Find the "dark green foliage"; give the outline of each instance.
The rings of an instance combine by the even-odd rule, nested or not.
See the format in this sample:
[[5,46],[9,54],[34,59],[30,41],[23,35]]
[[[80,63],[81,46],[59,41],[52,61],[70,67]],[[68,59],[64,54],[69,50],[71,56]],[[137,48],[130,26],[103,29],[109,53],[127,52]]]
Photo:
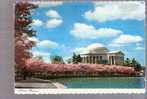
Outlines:
[[126,58],[126,60],[124,62],[124,66],[130,66],[131,62],[132,61],[128,58]]
[[77,61],[78,62],[82,62],[82,59],[80,55],[77,55],[77,59],[76,57]]
[[71,64],[72,62],[72,58],[69,58],[67,61],[68,64]]
[[128,58],[126,58],[126,60],[124,62],[124,66],[127,66],[134,67],[136,71],[138,71],[142,70],[142,68],[141,64],[137,61],[136,60],[134,57],[132,60]]
[[72,63],[75,63],[73,64],[77,63],[77,57],[75,53],[73,53],[72,59]]
[[82,62],[82,59],[80,55],[76,55],[74,52],[72,58],[72,63],[75,64]]
[[54,55],[50,57],[51,59],[51,63],[54,64],[64,64],[64,62],[62,56]]
[[34,59],[39,60],[43,60],[43,57],[41,55],[37,55],[39,56],[34,57]]
[[132,65],[135,69],[136,71],[140,71],[142,68],[140,63],[135,60],[135,58],[133,58],[132,61]]

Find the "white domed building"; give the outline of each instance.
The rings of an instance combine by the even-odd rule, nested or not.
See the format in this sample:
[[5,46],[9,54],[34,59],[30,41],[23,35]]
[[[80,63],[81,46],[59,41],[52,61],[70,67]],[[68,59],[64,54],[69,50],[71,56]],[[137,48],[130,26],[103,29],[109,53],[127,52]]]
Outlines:
[[111,51],[111,52],[105,47],[101,45],[102,46],[98,45],[93,45],[95,46],[91,45],[93,46],[88,46],[86,51],[84,51],[81,53],[80,54],[82,58],[82,63],[98,64],[103,64],[118,65],[122,65],[124,61],[124,53],[121,51]]

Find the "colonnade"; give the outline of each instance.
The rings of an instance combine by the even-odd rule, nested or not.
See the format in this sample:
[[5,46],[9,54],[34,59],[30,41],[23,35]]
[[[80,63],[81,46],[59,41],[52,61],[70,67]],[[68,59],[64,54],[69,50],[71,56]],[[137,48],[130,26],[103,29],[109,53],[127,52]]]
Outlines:
[[[95,56],[83,56],[82,59],[82,63],[85,63],[96,64],[104,60],[102,56],[98,56],[94,55]],[[116,64],[115,56],[108,56],[107,60],[109,64],[113,65]]]
[[102,60],[102,56],[85,56],[83,57],[82,58],[82,63],[88,63],[95,64]]
[[111,65],[117,64],[116,63],[115,56],[108,56],[109,62]]

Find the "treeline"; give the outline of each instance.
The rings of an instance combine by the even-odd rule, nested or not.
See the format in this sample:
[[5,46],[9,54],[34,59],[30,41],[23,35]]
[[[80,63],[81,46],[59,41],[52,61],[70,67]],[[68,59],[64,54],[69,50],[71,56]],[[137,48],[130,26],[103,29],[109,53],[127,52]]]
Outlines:
[[[81,58],[80,54],[73,53],[72,57],[66,60],[66,62],[64,61],[62,56],[56,55],[54,55],[50,56],[51,64],[66,64],[64,63],[71,64],[77,64],[82,62],[82,58]],[[135,67],[133,68],[137,71],[139,71],[143,70],[143,68],[139,62],[134,58],[130,59],[132,58],[126,58],[124,61],[123,66],[130,67]],[[43,57],[42,56],[38,56],[36,57],[35,58],[35,59],[42,60],[43,60]],[[96,63],[98,64],[101,63],[99,64],[104,64],[102,63],[98,62],[100,63]],[[108,64],[104,63],[106,64],[104,65],[110,65]]]
[[[73,53],[72,57],[64,61],[63,57],[58,55],[51,55],[50,58],[51,64],[65,64],[67,62],[69,64],[76,64],[82,62],[82,58],[81,58],[80,54]],[[37,60],[42,60],[43,62],[43,57],[40,55],[37,56],[33,58]],[[66,61],[66,62],[65,63],[65,61]]]
[[73,56],[67,60],[68,65],[69,64],[73,63],[71,64],[76,64],[82,62],[82,58],[81,58],[80,54],[73,53]]
[[134,58],[130,59],[131,58],[126,58],[126,60],[124,62],[124,66],[133,67],[134,67],[136,71],[139,71],[143,69],[143,68],[139,62]]

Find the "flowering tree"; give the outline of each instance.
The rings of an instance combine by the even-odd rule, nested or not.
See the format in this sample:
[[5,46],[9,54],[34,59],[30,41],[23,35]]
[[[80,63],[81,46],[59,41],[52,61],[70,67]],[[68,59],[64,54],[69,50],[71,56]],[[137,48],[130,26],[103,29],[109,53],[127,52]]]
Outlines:
[[75,76],[79,75],[83,76],[81,75],[90,75],[90,76],[94,75],[99,76],[105,74],[103,75],[107,75],[111,74],[114,75],[114,74],[131,75],[135,75],[136,73],[135,69],[133,68],[135,67],[128,67],[112,65],[113,66],[108,65],[98,64],[89,64],[91,65],[87,64],[49,64],[45,63],[42,61],[38,61],[30,59],[30,60],[27,61],[27,67],[28,71],[36,73],[34,72],[41,72],[39,73],[47,72],[48,74],[49,75],[54,76],[55,73],[57,77],[58,76],[62,75],[66,76],[71,75]]
[[31,53],[29,52],[29,48],[30,50],[35,44],[34,42],[29,40],[28,37],[36,36],[35,35],[35,31],[31,28],[30,24],[31,26],[32,21],[31,14],[31,10],[37,8],[37,6],[33,4],[25,2],[18,2],[17,4],[16,2],[15,9],[15,61],[16,73],[16,77],[17,75],[18,70],[19,72],[23,73],[24,79],[25,79],[27,73],[26,72],[26,60],[32,57]]
[[[26,79],[26,76],[30,73],[35,73],[37,72],[46,73],[49,75],[83,75],[83,74],[87,75],[91,75],[110,74],[114,74],[116,73],[121,74],[125,74],[130,75],[135,74],[135,72],[134,67],[114,66],[99,64],[58,64],[49,64],[45,63],[41,60],[33,60],[32,58],[32,54],[28,51],[36,44],[28,38],[34,36],[35,36],[35,32],[31,27],[32,20],[31,16],[31,12],[33,8],[34,9],[38,7],[36,5],[25,2],[20,2],[16,4],[15,9],[15,66],[17,71],[16,71],[16,75],[17,77],[17,72],[18,70],[22,74],[24,79]],[[76,56],[75,54],[74,56],[74,63],[77,63],[81,61],[81,59],[80,55]],[[54,60],[61,61],[63,60],[60,58],[54,58]]]
[[51,63],[54,64],[64,64],[64,62],[62,56],[54,55],[50,57],[51,59]]

